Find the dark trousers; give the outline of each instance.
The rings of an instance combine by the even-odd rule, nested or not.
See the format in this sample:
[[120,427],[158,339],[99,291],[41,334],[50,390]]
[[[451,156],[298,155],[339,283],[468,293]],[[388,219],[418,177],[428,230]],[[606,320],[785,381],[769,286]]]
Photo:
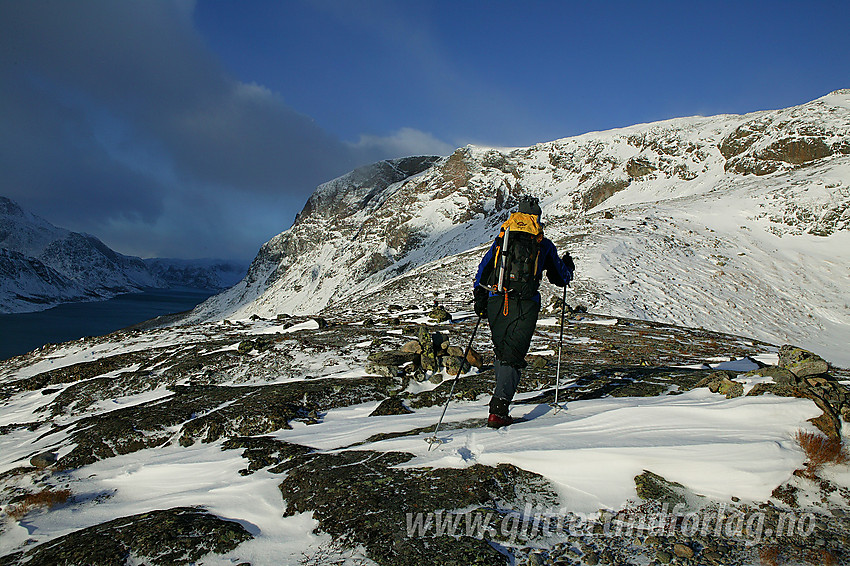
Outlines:
[[528,351],[535,329],[541,304],[532,299],[509,299],[506,306],[504,296],[494,296],[488,300],[488,319],[496,360],[494,365],[496,380],[493,398],[491,402],[491,412],[498,414],[507,414],[507,405],[513,398],[520,379],[520,370],[526,366],[525,357]]

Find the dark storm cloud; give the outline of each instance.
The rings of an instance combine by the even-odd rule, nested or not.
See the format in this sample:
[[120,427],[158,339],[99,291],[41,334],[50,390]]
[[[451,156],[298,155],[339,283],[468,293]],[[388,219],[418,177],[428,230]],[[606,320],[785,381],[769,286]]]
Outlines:
[[28,88],[22,78],[3,73],[7,81],[0,90],[0,113],[2,124],[0,136],[0,194],[12,198],[50,218],[65,219],[78,227],[95,224],[108,215],[131,216],[150,223],[162,212],[161,200],[167,189],[158,180],[132,170],[114,160],[96,140],[86,117],[80,111],[64,105],[36,89]]
[[162,225],[170,193],[202,189],[213,203],[219,193],[222,206],[237,193],[262,199],[272,195],[287,196],[291,203],[303,203],[315,186],[368,160],[382,158],[380,143],[366,147],[346,144],[319,128],[311,119],[289,108],[279,96],[260,86],[238,82],[215,59],[193,27],[190,2],[65,2],[0,2],[0,139],[1,193],[30,206],[56,223],[76,227],[97,216],[103,224],[131,221]]
[[192,26],[190,10],[183,4],[160,2],[63,2],[16,2],[4,4],[3,27],[5,59],[41,75],[61,88],[76,90],[100,104],[163,147],[177,172],[192,179],[263,191],[280,190],[286,186],[304,189],[326,179],[329,171],[343,172],[351,168],[354,158],[347,146],[321,130],[308,118],[287,107],[279,97],[260,87],[241,83],[229,76],[208,50]]

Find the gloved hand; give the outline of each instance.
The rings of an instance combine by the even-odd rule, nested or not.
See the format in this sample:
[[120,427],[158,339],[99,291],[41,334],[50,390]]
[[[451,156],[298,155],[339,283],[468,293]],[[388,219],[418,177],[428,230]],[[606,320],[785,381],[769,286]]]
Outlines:
[[569,253],[570,252],[566,252],[561,258],[563,262],[570,271],[571,273],[575,273],[575,265],[573,259]]
[[480,317],[487,317],[487,305],[489,297],[489,292],[485,289],[481,287],[476,287],[473,292],[474,308],[475,313]]

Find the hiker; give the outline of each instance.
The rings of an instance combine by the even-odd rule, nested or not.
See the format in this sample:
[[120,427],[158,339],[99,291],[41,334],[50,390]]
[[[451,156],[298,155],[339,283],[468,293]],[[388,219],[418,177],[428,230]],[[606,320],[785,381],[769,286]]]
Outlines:
[[540,306],[539,285],[544,269],[551,284],[563,287],[573,279],[574,263],[568,251],[560,258],[554,244],[544,236],[540,222],[541,209],[537,198],[525,197],[520,203],[517,212],[511,214],[479,265],[474,282],[474,309],[479,317],[488,317],[496,360],[494,364],[496,384],[489,408],[488,426],[494,428],[510,425],[513,421],[509,415],[509,405],[520,381],[520,370],[526,366],[525,358],[535,329]]

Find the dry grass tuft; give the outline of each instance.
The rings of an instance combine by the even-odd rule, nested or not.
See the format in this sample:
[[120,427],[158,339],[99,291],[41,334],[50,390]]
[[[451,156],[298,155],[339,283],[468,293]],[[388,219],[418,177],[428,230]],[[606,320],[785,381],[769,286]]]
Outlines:
[[760,561],[763,566],[779,566],[780,562],[780,557],[779,546],[772,545],[770,546],[763,546],[758,551]]
[[36,493],[28,494],[21,503],[10,506],[7,510],[7,514],[15,520],[21,520],[28,512],[37,507],[42,507],[51,508],[66,502],[71,495],[71,490],[56,490],[46,489]]
[[814,556],[813,556],[807,561],[815,566],[836,566],[838,562],[837,558],[830,552],[824,549],[819,550],[821,551],[816,551]]
[[840,439],[831,439],[817,433],[799,430],[794,437],[805,453],[808,459],[806,463],[806,472],[809,477],[815,476],[820,469],[826,464],[844,464],[849,461],[848,454]]

